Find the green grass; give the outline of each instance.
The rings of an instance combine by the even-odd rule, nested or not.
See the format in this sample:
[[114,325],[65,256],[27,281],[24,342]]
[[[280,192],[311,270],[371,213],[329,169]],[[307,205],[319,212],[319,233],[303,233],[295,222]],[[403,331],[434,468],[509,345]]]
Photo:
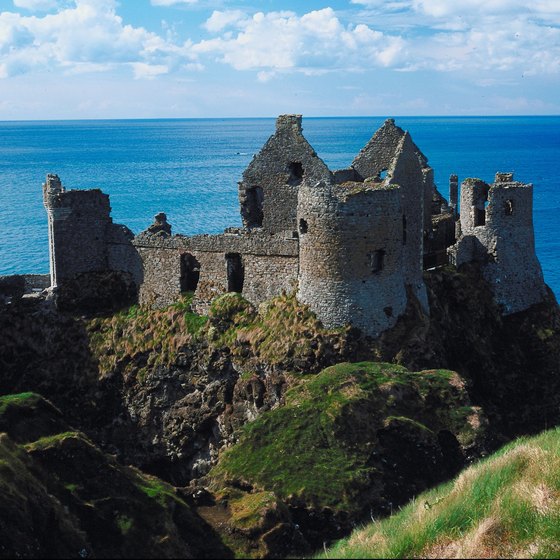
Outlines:
[[512,557],[557,558],[560,553],[560,428],[533,438],[523,438],[507,446],[491,457],[469,468],[453,481],[421,495],[395,515],[356,531],[349,538],[342,540],[319,558],[420,558],[429,556],[442,557]]
[[[355,364],[343,363],[328,368],[317,375],[307,377],[297,386],[287,391],[284,406],[263,414],[253,422],[244,427],[238,443],[222,455],[218,464],[209,474],[216,484],[230,484],[249,483],[255,487],[275,492],[283,500],[302,499],[308,506],[350,511],[361,508],[360,495],[377,471],[368,461],[376,444],[377,431],[391,423],[405,424],[415,430],[430,431],[457,427],[450,415],[444,420],[424,412],[424,396],[436,393],[441,399],[455,374],[446,371],[413,373],[398,365],[381,363],[363,362]],[[391,391],[397,395],[391,403],[387,396]],[[452,403],[460,400],[455,396]]]
[[231,522],[234,527],[241,529],[249,529],[258,528],[264,519],[264,515],[267,509],[274,509],[277,505],[277,499],[273,492],[260,492],[248,494],[239,492],[238,495],[231,496],[228,501],[231,514]]
[[181,348],[199,336],[208,319],[194,313],[191,309],[192,293],[182,295],[180,301],[163,309],[153,310],[144,307],[134,306],[109,318],[97,318],[90,321],[87,326],[92,354],[96,357],[99,364],[100,376],[108,375],[120,367],[124,374],[137,373],[140,378],[148,371],[158,366],[171,366],[177,358]]
[[35,442],[29,443],[24,446],[28,451],[41,450],[46,449],[67,439],[74,438],[81,439],[85,439],[85,436],[79,432],[70,431],[62,433],[41,438]]
[[131,530],[134,524],[134,520],[126,515],[119,515],[116,520],[117,525],[123,536],[126,536]]
[[0,416],[3,415],[10,406],[32,406],[38,402],[42,398],[35,393],[29,392],[25,393],[15,394],[10,395],[0,396]]
[[184,501],[182,500],[176,495],[172,486],[157,478],[137,472],[137,487],[145,494],[159,503],[162,507],[167,507],[170,501],[175,502],[185,505]]

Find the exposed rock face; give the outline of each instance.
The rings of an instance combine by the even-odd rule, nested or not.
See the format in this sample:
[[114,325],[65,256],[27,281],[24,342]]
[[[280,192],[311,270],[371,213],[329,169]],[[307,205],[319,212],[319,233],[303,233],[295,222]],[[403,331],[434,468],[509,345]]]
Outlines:
[[0,556],[4,558],[15,557],[33,558],[58,557],[125,557],[136,558],[203,557],[229,556],[229,552],[211,530],[175,492],[172,487],[158,479],[144,475],[135,469],[119,465],[113,457],[104,454],[82,433],[73,431],[64,421],[60,412],[39,396],[29,393],[0,398],[0,450],[0,487],[3,497],[0,503]]
[[[39,390],[64,411],[65,417],[104,449],[116,454],[122,462],[134,464],[181,486],[208,474],[223,449],[237,441],[240,427],[270,411],[280,411],[307,375],[344,361],[377,360],[400,363],[413,371],[442,368],[456,371],[465,382],[460,402],[441,395],[432,401],[423,391],[383,395],[375,397],[384,407],[391,400],[413,408],[385,414],[375,427],[367,423],[382,407],[349,408],[334,432],[347,438],[348,449],[365,449],[373,440],[378,458],[398,466],[384,471],[381,487],[375,476],[359,488],[386,512],[388,502],[399,503],[433,481],[425,476],[417,477],[415,465],[424,464],[424,471],[440,478],[483,446],[491,448],[514,436],[559,423],[560,314],[554,297],[521,313],[503,316],[478,267],[470,266],[459,271],[443,269],[425,274],[432,313],[428,318],[414,297],[396,325],[375,341],[359,335],[354,328],[327,330],[292,296],[282,296],[257,309],[237,294],[227,294],[213,303],[208,320],[191,313],[189,301],[156,311],[136,307],[107,318],[79,319],[39,303],[3,306],[0,316],[0,394]],[[345,517],[344,508],[315,509],[286,495],[279,501],[288,506],[289,517],[276,516],[277,524],[238,538],[259,540],[262,554],[272,555],[279,551],[260,541],[270,531],[267,542],[280,542],[288,535],[278,526],[293,523],[305,528],[306,542],[319,542],[323,526],[347,528],[364,510]],[[415,415],[425,410],[440,414],[447,403],[457,409],[479,405],[488,421],[484,437],[470,450],[461,445],[457,432]],[[226,509],[228,526],[234,524],[229,500],[246,499],[241,495],[230,499],[219,494],[207,514],[210,520],[219,508]],[[240,490],[251,496],[264,490],[257,479],[237,477],[251,483]],[[359,389],[351,379],[348,385],[336,385],[342,394]],[[290,538],[300,538],[291,527]]]

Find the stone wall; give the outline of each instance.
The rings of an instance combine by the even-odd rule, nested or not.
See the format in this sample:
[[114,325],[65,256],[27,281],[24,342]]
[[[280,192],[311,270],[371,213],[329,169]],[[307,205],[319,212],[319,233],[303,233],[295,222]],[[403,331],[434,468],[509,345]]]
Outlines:
[[400,188],[386,183],[352,182],[336,185],[323,183],[320,187],[305,186],[300,191],[298,210],[300,242],[300,266],[298,299],[307,304],[327,327],[336,327],[348,324],[355,325],[371,336],[376,336],[396,323],[397,319],[405,310],[407,298],[403,272],[403,250],[402,199]]
[[48,214],[52,285],[103,271],[128,273],[139,290],[139,303],[160,308],[177,301],[185,291],[194,291],[193,305],[198,312],[207,312],[213,298],[226,292],[240,292],[255,305],[296,287],[299,299],[310,306],[328,327],[351,323],[373,337],[394,325],[404,310],[410,293],[429,311],[422,269],[446,264],[448,255],[457,266],[475,260],[484,263],[484,272],[506,313],[514,313],[542,300],[545,290],[541,269],[535,255],[532,216],[532,186],[515,182],[510,174],[498,174],[492,186],[474,178],[462,184],[460,220],[457,227],[457,176],[450,177],[451,207],[436,189],[433,169],[408,134],[390,119],[377,131],[347,169],[331,172],[303,136],[300,115],[283,115],[277,118],[276,130],[245,171],[238,190],[244,228],[230,228],[220,235],[175,236],[163,212],[147,230],[135,237],[127,228],[112,223],[108,196],[97,190],[67,192],[56,175],[48,175],[43,197]]
[[479,179],[466,179],[461,186],[461,198],[460,221],[461,235],[456,245],[450,249],[451,261],[458,267],[467,262],[477,261],[483,263],[483,274],[492,287],[495,300],[501,304],[505,315],[521,311],[543,300],[546,294],[546,290],[541,268],[535,253],[533,222],[533,185],[514,182],[512,173],[497,173],[495,181],[491,186]]
[[248,228],[261,228],[270,233],[292,232],[296,230],[296,219],[298,190],[304,177],[313,185],[322,180],[330,180],[331,172],[302,135],[301,115],[281,115],[276,121],[276,130],[247,168],[239,185],[239,196],[243,225]]
[[140,302],[157,308],[177,301],[183,291],[195,291],[194,306],[198,312],[206,312],[213,298],[229,291],[238,291],[254,304],[258,304],[274,296],[294,289],[298,272],[298,240],[277,235],[269,235],[261,231],[239,230],[221,235],[203,235],[188,237],[180,235],[152,234],[148,231],[136,236],[134,243],[142,259],[144,276],[140,291]]
[[431,229],[431,202],[434,190],[433,173],[426,158],[414,143],[408,133],[396,126],[393,119],[388,119],[360,152],[353,162],[352,167],[361,178],[376,177],[384,178],[385,171],[388,182],[401,186],[402,223],[405,265],[404,269],[405,281],[422,304],[426,313],[428,310],[427,295],[422,276],[424,248],[423,243],[425,233]]
[[57,287],[81,274],[92,272],[117,271],[130,273],[137,283],[141,283],[142,277],[140,261],[131,243],[133,236],[129,229],[124,226],[113,224],[110,214],[109,196],[97,189],[89,190],[66,190],[57,175],[48,175],[46,182],[43,186],[44,203],[48,215],[51,286]]
[[54,287],[79,273],[104,270],[108,268],[105,234],[110,222],[110,215],[109,197],[98,189],[86,191],[66,191],[62,186],[57,176],[49,175],[44,186],[44,200],[48,215],[51,268],[51,282]]

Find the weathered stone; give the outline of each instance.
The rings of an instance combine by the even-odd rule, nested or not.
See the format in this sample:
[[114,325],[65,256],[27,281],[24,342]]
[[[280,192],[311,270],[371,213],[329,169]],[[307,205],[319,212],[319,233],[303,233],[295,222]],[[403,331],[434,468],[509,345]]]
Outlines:
[[164,213],[157,214],[154,224],[135,237],[126,227],[112,224],[108,197],[99,190],[67,192],[56,175],[49,175],[43,191],[48,213],[52,287],[86,273],[123,272],[130,275],[139,289],[139,303],[156,309],[178,301],[183,292],[194,292],[194,310],[206,313],[213,299],[227,292],[237,292],[256,305],[283,293],[296,292],[300,301],[307,304],[328,327],[356,326],[373,338],[394,326],[412,299],[419,303],[424,314],[430,314],[423,270],[448,264],[448,252],[454,265],[485,260],[484,274],[505,314],[517,312],[543,300],[546,294],[540,266],[535,256],[532,219],[532,186],[514,182],[512,174],[499,173],[492,187],[474,179],[464,182],[461,194],[461,217],[457,222],[458,177],[453,175],[450,180],[450,205],[435,187],[433,170],[408,133],[388,119],[356,157],[350,168],[331,172],[302,135],[301,115],[281,115],[276,121],[276,130],[249,165],[238,187],[243,228],[229,228],[221,235],[174,236]]
[[459,267],[465,263],[476,262],[482,263],[482,271],[493,292],[495,300],[502,308],[503,314],[508,315],[522,311],[542,301],[546,295],[546,289],[540,264],[536,256],[535,250],[533,220],[533,185],[513,181],[513,173],[497,173],[494,184],[490,185],[479,179],[466,179],[461,186],[460,236],[456,244],[449,251],[452,263]]

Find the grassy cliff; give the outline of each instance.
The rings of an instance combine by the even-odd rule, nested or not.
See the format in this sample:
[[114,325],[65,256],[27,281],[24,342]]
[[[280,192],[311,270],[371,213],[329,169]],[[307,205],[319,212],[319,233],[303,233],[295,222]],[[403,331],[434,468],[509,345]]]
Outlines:
[[489,458],[470,467],[451,482],[420,495],[392,517],[371,524],[358,530],[319,557],[322,558],[558,558],[560,554],[560,428],[535,437],[516,440]]

